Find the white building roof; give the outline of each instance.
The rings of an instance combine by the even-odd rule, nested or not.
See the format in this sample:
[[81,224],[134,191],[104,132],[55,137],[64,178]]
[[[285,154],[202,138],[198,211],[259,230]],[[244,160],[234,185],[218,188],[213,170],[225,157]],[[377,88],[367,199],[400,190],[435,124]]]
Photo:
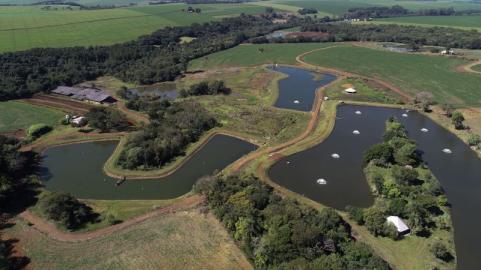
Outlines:
[[350,93],[355,93],[358,91],[353,88],[348,88],[344,90],[345,92]]
[[405,224],[403,220],[397,216],[390,216],[386,218],[388,223],[390,223],[394,225],[399,233],[401,233],[405,232],[409,230],[409,227]]

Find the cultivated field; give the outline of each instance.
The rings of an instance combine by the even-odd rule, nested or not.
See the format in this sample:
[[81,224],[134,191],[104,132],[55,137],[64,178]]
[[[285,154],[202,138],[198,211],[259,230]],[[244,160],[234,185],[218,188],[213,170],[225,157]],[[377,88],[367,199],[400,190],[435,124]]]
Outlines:
[[439,103],[447,102],[459,106],[481,106],[481,92],[478,87],[481,83],[481,76],[476,74],[460,73],[455,71],[456,67],[466,63],[466,61],[458,58],[413,54],[397,53],[352,46],[338,46],[315,52],[305,56],[304,60],[309,63],[325,67],[335,68],[341,70],[358,74],[369,77],[375,77],[390,83],[413,95],[421,91],[426,91],[431,92]]
[[195,209],[155,217],[135,226],[130,227],[108,236],[81,242],[61,242],[53,240],[29,226],[23,221],[19,220],[15,226],[4,231],[8,237],[19,239],[21,251],[32,260],[32,269],[159,269],[251,269],[250,264],[225,231],[222,225],[210,214],[205,216]]
[[43,107],[33,105],[21,102],[13,101],[9,101],[7,102],[0,102],[0,132],[5,132],[12,131],[20,129],[27,129],[30,125],[39,123],[43,123],[49,125],[54,125],[59,123],[64,114],[59,111]]
[[481,31],[481,16],[477,15],[471,16],[420,16],[404,17],[392,18],[378,19],[372,23],[383,23],[381,24],[392,23],[406,25],[413,25],[431,27],[435,26],[448,27],[453,27],[468,30],[473,30]]
[[42,6],[26,6],[0,7],[0,52],[24,50],[36,47],[67,47],[74,46],[107,45],[131,40],[167,26],[189,25],[195,22],[201,23],[220,19],[224,16],[238,15],[242,13],[251,14],[259,13],[264,11],[264,7],[244,4],[220,4],[190,5],[196,8],[201,8],[202,14],[193,14],[181,11],[189,6],[185,4],[166,4],[162,5],[96,10],[68,10],[61,7],[57,10],[42,10]]
[[296,56],[304,52],[333,45],[329,43],[301,43],[299,44],[270,44],[248,45],[241,45],[228,50],[222,51],[191,61],[189,67],[190,70],[201,70],[219,67],[240,66],[253,66],[265,64],[272,64],[276,63],[281,64],[296,64]]

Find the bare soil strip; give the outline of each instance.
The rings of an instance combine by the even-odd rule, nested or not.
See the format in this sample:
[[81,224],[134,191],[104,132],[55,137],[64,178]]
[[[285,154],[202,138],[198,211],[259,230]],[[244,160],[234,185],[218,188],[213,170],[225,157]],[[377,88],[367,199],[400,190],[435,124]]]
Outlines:
[[459,72],[465,72],[470,73],[481,74],[481,72],[479,71],[474,70],[471,68],[477,65],[481,64],[481,59],[479,60],[456,67],[456,71]]
[[81,114],[86,113],[94,106],[83,102],[76,101],[69,99],[52,95],[39,94],[32,97],[33,98],[24,99],[23,102],[29,103],[35,105],[50,107],[56,108],[66,112],[73,112]]
[[65,232],[58,229],[55,225],[36,215],[27,210],[21,213],[20,216],[28,222],[31,223],[33,228],[53,239],[64,242],[78,242],[91,240],[99,237],[103,237],[143,222],[149,219],[163,214],[172,213],[183,210],[191,209],[201,204],[204,200],[204,198],[198,195],[194,195],[184,199],[181,201],[165,207],[154,210],[151,212],[126,220],[119,224],[113,225],[105,228],[90,232],[80,233]]

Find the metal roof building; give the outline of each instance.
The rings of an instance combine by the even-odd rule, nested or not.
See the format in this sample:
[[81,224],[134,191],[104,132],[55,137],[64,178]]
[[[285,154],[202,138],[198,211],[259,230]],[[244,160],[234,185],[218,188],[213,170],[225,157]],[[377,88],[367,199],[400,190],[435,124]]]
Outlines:
[[116,101],[115,99],[105,92],[99,89],[89,88],[80,88],[74,87],[60,86],[53,90],[52,93],[68,96],[74,99],[84,101],[90,101],[98,103],[115,103]]

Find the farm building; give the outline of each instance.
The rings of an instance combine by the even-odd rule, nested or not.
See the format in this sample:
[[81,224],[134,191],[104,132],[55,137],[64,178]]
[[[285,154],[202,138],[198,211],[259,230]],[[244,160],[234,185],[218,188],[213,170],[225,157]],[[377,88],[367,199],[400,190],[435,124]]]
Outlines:
[[99,89],[89,88],[80,88],[74,87],[60,86],[51,92],[57,94],[67,96],[73,99],[90,102],[98,104],[114,104],[117,100],[105,92]]
[[397,216],[390,216],[386,218],[388,223],[393,224],[396,228],[398,233],[401,234],[405,234],[409,233],[410,229],[409,228],[404,222],[402,219]]

